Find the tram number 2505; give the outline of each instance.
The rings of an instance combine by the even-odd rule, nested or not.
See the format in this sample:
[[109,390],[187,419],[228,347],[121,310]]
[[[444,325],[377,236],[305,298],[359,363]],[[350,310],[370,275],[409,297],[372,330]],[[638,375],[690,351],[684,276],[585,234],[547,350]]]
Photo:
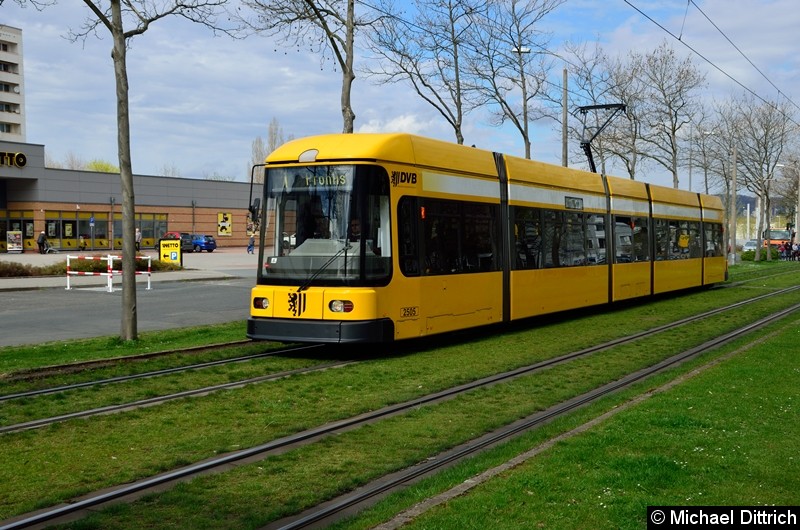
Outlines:
[[413,306],[415,307],[401,307],[401,317],[414,317],[419,316],[419,307]]

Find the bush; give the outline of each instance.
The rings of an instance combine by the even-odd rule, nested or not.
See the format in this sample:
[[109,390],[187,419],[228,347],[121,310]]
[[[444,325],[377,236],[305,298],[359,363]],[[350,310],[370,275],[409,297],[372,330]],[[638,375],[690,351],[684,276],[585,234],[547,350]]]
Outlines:
[[14,262],[8,262],[0,261],[0,277],[26,277],[39,275],[38,272],[39,267],[33,267],[29,264],[22,264]]
[[[66,276],[66,259],[62,262],[40,267],[12,262],[0,261],[0,277],[62,276]],[[78,272],[99,272],[103,273],[107,271],[107,260],[70,260],[70,270]],[[152,259],[151,266],[151,272],[181,270],[180,266]],[[147,271],[147,260],[136,260],[136,271]],[[122,266],[121,260],[114,260],[113,264],[114,270],[121,270]]]
[[[741,261],[754,261],[755,257],[755,251],[745,251],[741,253]],[[776,247],[772,246],[770,248],[772,255],[771,259],[776,260],[780,260],[780,255]],[[762,249],[760,258],[762,261],[767,259],[766,249]]]

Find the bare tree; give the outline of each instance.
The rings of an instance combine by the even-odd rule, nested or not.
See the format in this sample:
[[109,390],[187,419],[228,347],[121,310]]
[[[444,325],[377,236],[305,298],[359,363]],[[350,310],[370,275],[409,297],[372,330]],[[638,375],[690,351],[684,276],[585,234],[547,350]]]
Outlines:
[[341,108],[343,119],[343,133],[353,133],[355,114],[352,108],[351,99],[352,85],[355,79],[354,64],[354,47],[355,33],[358,27],[371,25],[374,21],[357,19],[355,12],[355,0],[242,0],[243,4],[251,9],[255,15],[254,19],[245,20],[249,27],[272,37],[277,37],[287,44],[296,45],[309,45],[313,51],[319,51],[323,61],[328,53],[332,53],[342,73]]
[[[135,197],[133,183],[130,141],[129,94],[126,59],[128,43],[133,37],[143,34],[152,23],[169,16],[175,15],[213,28],[217,9],[225,4],[227,0],[110,0],[107,5],[100,1],[84,0],[84,4],[90,9],[92,16],[87,17],[80,30],[68,32],[73,42],[95,34],[102,28],[106,29],[112,37],[112,57],[114,65],[117,101],[118,149],[122,194],[123,234],[123,287],[121,329],[120,336],[122,340],[134,340],[138,338],[136,304],[134,227],[135,223]],[[32,0],[31,3],[38,6],[43,4]],[[26,0],[17,0],[21,5]]]
[[635,75],[631,67],[631,62],[636,61],[633,53],[627,60],[617,59],[608,59],[608,69],[610,76],[608,93],[612,102],[619,102],[625,104],[625,109],[623,117],[612,121],[604,134],[605,150],[615,159],[620,161],[624,166],[631,180],[635,180],[638,171],[644,163],[642,152],[642,141],[646,103],[643,96],[646,88],[642,79]]
[[695,167],[703,174],[703,189],[705,194],[709,194],[710,190],[709,181],[710,176],[714,171],[714,167],[716,163],[714,145],[711,137],[716,135],[713,123],[709,117],[709,110],[701,104],[698,108],[694,122],[690,124],[689,135],[685,140],[688,148],[688,156],[684,159],[688,162],[690,190]]
[[[251,162],[247,168],[247,174],[250,175],[253,166],[256,166],[264,163],[266,158],[270,151],[267,148],[263,138],[259,136],[254,139],[251,145],[251,149],[252,153],[251,158]],[[260,172],[256,172],[253,176],[254,180],[259,183],[263,181],[263,177]]]
[[485,0],[415,0],[413,20],[405,20],[401,14],[393,12],[393,6],[385,5],[379,9],[388,15],[383,17],[370,34],[370,48],[379,59],[364,72],[379,79],[385,83],[408,82],[420,97],[438,111],[453,129],[457,143],[464,144],[463,119],[471,107],[467,100],[466,87],[463,78],[465,67],[462,56],[462,48],[469,32],[474,30],[474,15],[485,9]]
[[165,164],[161,166],[158,174],[161,176],[170,177],[181,177],[181,173],[179,169],[176,165],[172,164]]
[[[252,145],[251,165],[246,169],[249,177],[252,166],[263,164],[270,153],[289,139],[293,139],[293,135],[285,136],[284,132],[277,119],[273,117],[269,124],[268,128],[266,141],[260,136],[253,140]],[[263,173],[257,173],[254,177],[255,182],[259,183],[263,182]]]
[[215,171],[209,174],[207,173],[202,177],[206,180],[231,182],[236,180],[236,176],[226,175],[222,175]]
[[287,139],[292,139],[291,135],[287,138],[284,133],[283,129],[277,119],[278,118],[273,117],[268,127],[267,142],[265,147],[267,155],[287,141]]
[[[591,49],[586,43],[579,44],[568,42],[565,47],[571,66],[569,70],[569,82],[570,88],[568,106],[571,110],[586,105],[596,105],[618,103],[618,101],[612,101],[611,86],[611,77],[608,68],[610,62],[597,41]],[[584,150],[577,145],[584,139],[583,122],[580,127],[570,124],[568,135],[575,140],[573,158],[585,163],[586,157]],[[600,172],[606,175],[606,159],[611,154],[606,152],[605,135],[599,135],[592,144],[593,151],[597,153],[600,164]],[[585,116],[585,126],[595,131],[602,126],[605,121],[597,112]]]
[[733,216],[738,207],[737,197],[742,186],[742,179],[737,177],[735,184],[733,177],[735,170],[738,174],[738,162],[734,160],[734,153],[738,145],[740,126],[739,121],[741,117],[732,101],[724,101],[713,104],[712,118],[705,120],[709,128],[714,134],[707,137],[708,156],[712,161],[709,165],[709,186],[722,190],[723,201],[725,204],[729,220]]
[[492,123],[499,126],[509,121],[520,134],[524,144],[525,158],[530,158],[531,148],[529,125],[531,121],[547,116],[557,119],[552,111],[543,106],[537,107],[533,104],[545,91],[547,77],[552,67],[552,56],[547,50],[550,37],[539,29],[539,24],[545,16],[562,4],[565,0],[505,0],[489,3],[484,11],[479,11],[471,16],[475,21],[475,31],[466,32],[469,79],[480,105],[488,104],[494,110]]
[[[788,102],[770,102],[756,101],[753,96],[745,95],[734,100],[734,110],[737,115],[738,132],[737,145],[741,179],[745,187],[757,196],[759,203],[758,236],[770,226],[770,217],[771,189],[777,174],[776,170],[793,135],[797,132]],[[771,252],[767,252],[767,260],[771,260]],[[760,258],[757,248],[756,261]]]
[[781,169],[781,178],[777,181],[775,189],[786,205],[791,205],[786,208],[789,219],[786,224],[791,226],[795,234],[794,243],[799,242],[796,236],[798,228],[797,224],[798,214],[798,207],[800,207],[800,151],[795,141],[790,148],[789,154],[785,154],[783,163],[778,165]]
[[662,166],[672,174],[674,188],[679,188],[679,155],[680,149],[679,132],[690,124],[698,108],[696,94],[705,82],[705,75],[696,68],[688,56],[682,60],[677,57],[674,50],[665,41],[653,52],[643,56],[636,54],[632,67],[648,89],[646,93],[647,110],[646,117],[647,128],[641,138],[647,146],[642,155]]

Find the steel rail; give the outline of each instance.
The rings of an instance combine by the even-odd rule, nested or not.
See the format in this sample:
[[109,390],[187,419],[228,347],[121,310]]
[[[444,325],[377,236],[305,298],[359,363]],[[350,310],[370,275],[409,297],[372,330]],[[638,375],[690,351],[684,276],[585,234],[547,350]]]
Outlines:
[[[272,350],[265,352],[232,358],[193,364],[180,367],[169,368],[147,372],[98,380],[59,386],[10,394],[0,395],[0,402],[21,398],[45,395],[77,389],[95,386],[99,386],[145,378],[148,378],[217,366],[245,362],[260,358],[309,349],[318,348],[322,345],[307,345],[278,350]],[[178,350],[177,353],[183,353],[185,350]],[[118,358],[127,360],[129,358]]]
[[341,361],[280,372],[272,374],[174,393],[167,395],[144,399],[136,401],[81,411],[5,426],[0,426],[0,434],[19,432],[69,420],[88,417],[157,405],[178,399],[209,394],[218,391],[242,387],[251,384],[276,380],[296,375],[343,367],[357,361]]
[[174,350],[166,350],[105,358],[80,361],[58,365],[52,365],[26,369],[16,372],[7,379],[16,380],[46,375],[53,372],[62,373],[72,373],[95,367],[102,367],[122,362],[131,362],[156,358],[181,353],[191,353],[199,351],[221,349],[229,347],[255,343],[248,339],[182,348]]
[[[344,366],[356,362],[351,360],[338,363],[332,363],[294,370],[206,387],[125,403],[81,411],[0,427],[0,434],[19,432],[69,420],[157,405],[172,400],[207,394],[221,390],[235,388],[255,383],[275,380],[293,375]],[[800,289],[800,285],[761,295],[720,308],[715,309],[621,338],[612,340],[600,345],[569,353],[556,358],[477,380],[457,388],[461,392],[507,380],[534,371],[642,338],[696,321],[764,299]],[[93,386],[93,383],[80,383],[67,389]],[[169,373],[191,368],[190,367],[167,369],[162,372]],[[225,364],[225,361],[213,361],[198,366]],[[147,374],[139,374],[129,378],[136,379]],[[318,348],[322,345],[313,345],[308,348]],[[160,376],[161,371],[152,373]],[[128,376],[122,376],[125,381]],[[266,354],[255,354],[261,356]]]
[[[712,310],[626,337],[610,341],[606,343],[499,374],[492,375],[472,382],[349,418],[330,423],[249,448],[231,453],[133,483],[105,490],[102,494],[90,496],[82,500],[59,506],[10,522],[5,526],[0,526],[0,530],[13,530],[47,522],[98,506],[113,500],[143,492],[173,482],[185,479],[255,457],[262,458],[283,448],[307,443],[331,434],[339,433],[428,404],[451,399],[471,390],[507,381],[538,370],[597,352],[702,319],[756,300],[776,296],[784,292],[800,288],[799,286],[766,294],[750,300],[738,302],[725,307]],[[706,343],[719,345],[742,334],[742,329],[749,330],[766,325],[768,319],[780,318],[800,307],[799,304],[764,319]],[[710,349],[704,345],[687,351],[692,352],[701,348]],[[692,354],[678,354],[687,357]]]
[[364,503],[372,498],[408,484],[418,478],[454,464],[478,453],[487,448],[509,440],[545,422],[565,414],[575,409],[594,402],[607,395],[630,386],[637,382],[657,374],[768,325],[800,309],[800,303],[700,345],[675,355],[654,365],[602,386],[517,422],[426,461],[403,472],[395,473],[390,480],[382,480],[373,486],[361,488],[357,492],[323,504],[319,509],[308,510],[298,518],[286,518],[291,521],[283,525],[272,523],[266,527],[282,530],[295,530],[306,528],[331,518],[339,513]]

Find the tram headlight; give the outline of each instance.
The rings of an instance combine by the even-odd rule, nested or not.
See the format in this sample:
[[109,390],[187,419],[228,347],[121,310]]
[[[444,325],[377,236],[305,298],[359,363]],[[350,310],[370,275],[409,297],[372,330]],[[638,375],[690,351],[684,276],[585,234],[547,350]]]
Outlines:
[[345,300],[332,300],[329,304],[329,308],[332,312],[337,313],[348,313],[352,311],[354,307],[353,301]]
[[256,309],[268,309],[270,304],[269,299],[265,297],[255,297],[253,300],[253,307]]

